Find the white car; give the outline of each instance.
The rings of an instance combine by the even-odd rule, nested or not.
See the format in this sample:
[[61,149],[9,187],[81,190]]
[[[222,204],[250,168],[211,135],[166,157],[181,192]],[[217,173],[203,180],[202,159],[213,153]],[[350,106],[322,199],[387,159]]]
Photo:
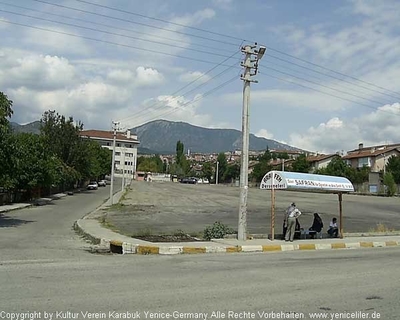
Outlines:
[[98,186],[101,187],[106,187],[107,183],[106,180],[101,180],[98,182]]
[[90,182],[87,186],[87,189],[90,190],[97,190],[98,188],[98,183],[95,181]]

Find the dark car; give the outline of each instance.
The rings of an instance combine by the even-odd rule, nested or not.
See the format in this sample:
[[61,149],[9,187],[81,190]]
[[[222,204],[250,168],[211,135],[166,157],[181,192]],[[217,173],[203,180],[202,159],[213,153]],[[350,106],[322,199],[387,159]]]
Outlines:
[[192,177],[184,177],[186,178],[182,178],[180,181],[180,183],[191,184],[195,184],[197,183],[197,179]]

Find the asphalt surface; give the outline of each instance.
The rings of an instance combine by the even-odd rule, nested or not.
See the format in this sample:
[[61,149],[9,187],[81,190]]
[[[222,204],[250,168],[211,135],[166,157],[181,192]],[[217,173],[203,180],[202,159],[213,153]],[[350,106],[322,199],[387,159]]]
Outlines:
[[56,259],[60,258],[64,259],[75,258],[82,256],[83,251],[79,249],[89,249],[89,245],[82,241],[72,228],[75,221],[94,210],[104,202],[109,195],[109,186],[91,191],[85,191],[53,201],[49,204],[44,206],[31,207],[16,211],[7,212],[0,215],[0,261],[50,259]]
[[[131,236],[151,234],[173,234],[180,230],[193,235],[198,235],[208,226],[218,220],[236,230],[238,222],[239,194],[239,188],[220,185],[194,185],[174,183],[167,183],[134,181],[131,186],[131,190],[122,202],[123,206],[107,212],[107,221],[122,233]],[[369,232],[378,229],[378,224],[384,225],[386,229],[400,230],[399,210],[400,206],[400,198],[392,198],[372,196],[343,195],[344,232]],[[338,195],[329,194],[282,191],[276,191],[276,203],[275,234],[282,233],[282,227],[283,213],[291,202],[296,202],[297,206],[303,213],[299,220],[302,227],[307,228],[311,226],[314,212],[319,212],[323,220],[326,231],[332,218],[339,215]],[[270,232],[271,214],[271,198],[270,191],[250,187],[248,199],[248,233],[253,234],[265,234]]]
[[[303,312],[309,320],[308,312],[338,313],[349,312],[380,313],[380,319],[397,320],[400,310],[398,302],[400,298],[398,268],[400,253],[399,248],[381,248],[322,252],[289,252],[270,254],[195,255],[165,256],[144,256],[130,255],[104,256],[88,254],[68,259],[57,259],[49,261],[7,261],[0,264],[0,311],[13,312],[35,311],[40,312],[103,312],[107,314],[106,319],[114,319],[108,315],[109,311],[140,313],[140,319],[146,319],[145,312],[211,313],[216,312],[252,312],[256,314],[255,319],[263,319],[257,312]],[[77,319],[85,319],[81,314]]]
[[[400,256],[399,248],[373,248],[353,250],[308,251],[269,253],[251,253],[200,255],[157,256],[94,254],[87,252],[90,245],[81,239],[72,229],[73,222],[99,206],[108,197],[109,187],[60,199],[47,206],[30,208],[6,213],[0,219],[0,317],[10,319],[12,313],[32,312],[41,313],[36,319],[46,318],[43,312],[52,313],[54,319],[84,319],[85,312],[104,312],[104,319],[117,319],[115,312],[137,314],[142,319],[150,319],[148,312],[154,312],[161,316],[170,311],[173,319],[191,319],[181,314],[207,313],[209,319],[213,311],[227,314],[225,319],[265,319],[265,313],[293,312],[304,313],[306,320],[309,312],[322,312],[331,320],[330,313],[357,312],[368,313],[370,319],[373,312],[379,313],[381,319],[398,319],[400,294],[399,289],[398,263]],[[245,311],[249,317],[240,317]],[[223,319],[217,314],[213,319]],[[234,312],[241,312],[236,318]]]

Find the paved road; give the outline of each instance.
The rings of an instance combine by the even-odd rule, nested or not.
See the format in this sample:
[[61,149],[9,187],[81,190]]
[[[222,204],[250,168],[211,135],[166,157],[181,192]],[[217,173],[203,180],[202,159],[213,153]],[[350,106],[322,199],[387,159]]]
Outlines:
[[[146,319],[144,311],[163,312],[211,312],[245,311],[255,313],[255,319],[263,318],[257,312],[279,312],[284,311],[307,312],[380,312],[382,319],[398,319],[400,294],[399,289],[398,262],[400,258],[400,248],[388,248],[309,252],[289,252],[262,254],[228,254],[164,256],[96,255],[86,251],[88,245],[77,236],[71,228],[73,221],[98,206],[108,194],[108,188],[85,194],[79,194],[56,201],[53,205],[32,208],[10,213],[0,219],[0,294],[0,317],[7,318],[10,312],[62,312],[57,319],[73,319],[73,315],[66,312],[105,312],[108,319],[114,319],[107,312],[140,312],[140,319]],[[83,314],[78,314],[77,319],[84,319]],[[175,317],[175,319],[190,319],[187,317]]]
[[[379,312],[384,320],[397,320],[400,313],[400,300],[398,268],[400,253],[399,248],[380,248],[376,249],[347,250],[320,252],[292,252],[261,254],[254,254],[155,256],[103,256],[86,253],[65,259],[60,258],[47,261],[7,261],[0,264],[0,311],[15,312],[29,311],[66,312],[104,312],[109,320],[108,312],[140,312],[140,319],[146,319],[144,311],[161,312],[206,312],[210,315],[212,311],[235,312],[247,311],[256,313],[255,319],[263,319],[257,312],[286,311],[304,312],[308,320],[308,312],[361,312],[368,313]],[[80,314],[79,319],[85,319]]]
[[[116,211],[109,214],[107,219],[126,235],[137,235],[149,233],[173,233],[180,229],[193,235],[203,231],[205,227],[219,220],[237,230],[238,220],[239,188],[220,185],[191,185],[175,183],[157,183],[133,182],[131,191],[126,197],[125,206]],[[400,230],[400,198],[391,198],[371,196],[343,195],[344,227],[344,232],[367,232],[377,228],[377,224],[382,224],[391,229]],[[299,219],[302,226],[306,228],[312,226],[313,212],[320,212],[326,228],[333,217],[338,215],[339,208],[337,195],[300,192],[278,191],[276,195],[276,233],[281,233],[282,220],[284,211],[291,202],[295,201],[303,214]],[[270,231],[270,220],[271,206],[270,191],[250,188],[248,200],[248,233],[264,234]]]
[[44,206],[26,208],[21,210],[8,212],[0,216],[0,261],[50,259],[55,259],[60,258],[64,259],[75,258],[85,255],[81,249],[89,247],[86,243],[82,241],[72,228],[74,221],[82,217],[102,204],[109,195],[109,186],[94,191],[86,191],[62,198],[54,201],[48,205]]

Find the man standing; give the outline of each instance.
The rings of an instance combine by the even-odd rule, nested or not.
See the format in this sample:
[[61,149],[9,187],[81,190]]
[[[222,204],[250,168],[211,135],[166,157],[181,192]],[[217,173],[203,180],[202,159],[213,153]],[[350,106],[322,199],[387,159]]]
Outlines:
[[300,210],[297,209],[295,203],[292,203],[288,208],[286,213],[287,219],[287,230],[285,236],[285,241],[289,241],[293,242],[294,236],[295,234],[296,220],[301,214]]

